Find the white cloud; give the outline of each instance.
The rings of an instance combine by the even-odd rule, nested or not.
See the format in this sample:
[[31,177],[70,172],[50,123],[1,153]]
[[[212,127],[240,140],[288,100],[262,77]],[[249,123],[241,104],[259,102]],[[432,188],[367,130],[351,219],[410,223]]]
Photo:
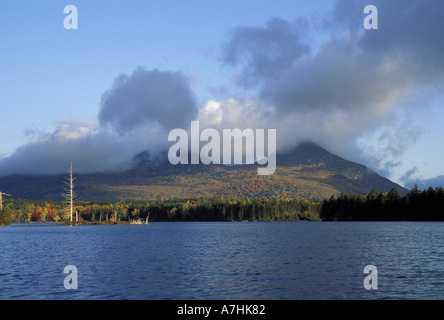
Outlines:
[[[102,96],[98,121],[87,121],[83,119],[66,119],[56,123],[57,127],[53,132],[38,135],[34,140],[0,159],[0,175],[19,173],[46,173],[65,172],[67,163],[74,161],[80,171],[101,171],[121,168],[129,164],[135,155],[144,151],[155,153],[168,148],[167,133],[174,128],[188,129],[191,120],[199,120],[202,128],[206,127],[218,129],[251,128],[277,129],[278,146],[281,150],[290,148],[305,140],[311,140],[335,153],[361,152],[353,155],[354,159],[366,159],[387,172],[399,162],[399,157],[422,132],[420,127],[404,109],[407,104],[413,114],[425,101],[417,98],[423,93],[441,94],[444,83],[444,19],[444,4],[441,0],[415,1],[373,0],[380,14],[380,30],[363,31],[363,4],[353,0],[337,0],[335,10],[326,23],[329,28],[323,35],[324,42],[312,50],[307,34],[310,27],[309,21],[302,19],[291,22],[278,18],[271,19],[262,26],[247,26],[234,29],[224,48],[224,61],[237,76],[235,89],[245,93],[241,96],[224,91],[224,98],[203,101],[199,110],[187,78],[180,73],[138,68],[131,74],[117,77],[112,87]],[[367,143],[374,136],[375,145]],[[39,132],[32,130],[33,136]],[[367,145],[362,142],[365,137]]]
[[101,172],[126,169],[134,164],[133,159],[136,155],[143,152],[157,153],[167,148],[167,136],[171,126],[185,124],[190,121],[196,113],[193,94],[187,86],[185,78],[180,73],[175,73],[145,70],[139,67],[131,76],[124,75],[117,78],[112,88],[103,95],[101,109],[99,116],[99,122],[80,118],[56,120],[57,128],[52,132],[41,134],[30,142],[20,147],[14,152],[0,159],[0,175],[23,174],[54,174],[66,172],[68,164],[72,161],[77,173]]

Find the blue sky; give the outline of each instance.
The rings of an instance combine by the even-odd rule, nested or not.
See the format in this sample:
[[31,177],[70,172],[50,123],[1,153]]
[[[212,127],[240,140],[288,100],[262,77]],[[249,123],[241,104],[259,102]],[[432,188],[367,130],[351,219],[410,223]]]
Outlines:
[[[198,94],[204,99],[209,98],[207,87],[224,83],[226,74],[219,62],[220,48],[232,29],[240,25],[252,25],[261,24],[271,17],[278,16],[293,20],[299,13],[310,14],[324,9],[304,1],[280,1],[276,3],[268,1],[119,1],[7,1],[0,2],[0,35],[4,48],[0,54],[2,63],[1,85],[3,90],[1,107],[4,128],[1,133],[4,138],[0,147],[0,152],[12,152],[26,140],[25,132],[51,130],[58,119],[77,117],[95,119],[98,111],[100,97],[111,85],[115,77],[122,73],[130,73],[139,65],[151,69],[181,71],[195,77]],[[69,4],[75,5],[79,12],[79,29],[67,31],[63,26],[64,17],[63,8]]]
[[[53,173],[62,169],[70,159],[77,157],[81,172],[100,169],[99,157],[104,154],[110,159],[109,166],[122,165],[138,152],[161,146],[169,123],[159,124],[160,115],[152,110],[164,108],[160,98],[146,103],[134,96],[123,95],[123,89],[160,75],[152,72],[158,70],[166,81],[184,79],[188,87],[179,98],[195,100],[195,105],[176,111],[165,108],[171,117],[188,110],[202,121],[215,126],[265,126],[281,128],[282,148],[291,147],[300,140],[311,139],[332,152],[360,163],[408,187],[414,183],[444,175],[442,166],[443,144],[444,95],[442,89],[444,74],[442,54],[444,23],[439,22],[444,6],[440,1],[380,1],[343,0],[333,1],[284,0],[268,1],[251,0],[199,1],[195,0],[143,1],[24,1],[3,0],[0,4],[0,91],[0,176],[15,173]],[[117,110],[130,122],[132,114],[119,109],[115,104],[123,99],[144,109],[147,126],[116,133],[108,126],[116,121],[104,115]],[[371,3],[379,8],[379,30],[363,30],[363,7]],[[78,8],[79,30],[66,30],[63,26],[65,5],[74,5]],[[414,16],[417,22],[407,26],[399,12]],[[118,158],[111,149],[120,154],[127,154],[127,158]],[[122,83],[114,80],[121,75],[127,76]],[[436,178],[433,182],[437,187],[442,181]],[[224,114],[222,123],[214,120]],[[266,116],[270,109],[275,114],[271,117]]]

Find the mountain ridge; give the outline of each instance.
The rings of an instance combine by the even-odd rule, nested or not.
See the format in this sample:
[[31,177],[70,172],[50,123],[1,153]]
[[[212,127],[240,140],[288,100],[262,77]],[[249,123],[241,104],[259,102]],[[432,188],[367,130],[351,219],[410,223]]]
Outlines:
[[[79,195],[79,200],[100,201],[129,200],[147,200],[161,198],[219,197],[228,198],[317,198],[321,199],[344,193],[352,193],[363,194],[369,192],[374,188],[382,192],[386,192],[395,187],[400,194],[406,194],[408,190],[360,164],[345,160],[312,143],[304,143],[287,153],[277,154],[277,163],[276,172],[269,176],[257,176],[258,164],[248,165],[171,165],[168,161],[165,153],[156,158],[146,153],[141,153],[134,158],[134,167],[122,172],[82,174],[75,174],[77,181],[76,190]],[[41,176],[16,176],[0,177],[0,189],[11,194],[13,198],[41,200],[61,200],[65,175]]]

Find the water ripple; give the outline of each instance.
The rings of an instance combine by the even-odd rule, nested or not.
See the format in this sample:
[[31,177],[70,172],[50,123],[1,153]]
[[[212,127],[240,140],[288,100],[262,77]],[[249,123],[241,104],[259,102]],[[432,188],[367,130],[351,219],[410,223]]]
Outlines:
[[[0,242],[3,246],[0,263],[0,299],[233,299],[444,299],[444,223],[354,223],[153,223],[148,226],[97,226],[77,227],[55,226],[48,227],[16,226],[0,229]],[[378,267],[378,290],[368,291],[363,288],[363,268],[370,263]],[[79,290],[66,290],[62,284],[66,276],[63,271],[68,264],[78,267]]]

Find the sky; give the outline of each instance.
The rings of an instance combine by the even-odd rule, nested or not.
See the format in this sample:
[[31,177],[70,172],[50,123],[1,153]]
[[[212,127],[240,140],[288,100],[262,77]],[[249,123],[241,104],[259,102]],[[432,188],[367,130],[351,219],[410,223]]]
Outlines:
[[[121,1],[43,0],[2,0],[0,7],[0,176],[15,174],[53,174],[66,172],[71,161],[78,173],[126,169],[138,153],[147,151],[154,155],[169,148],[168,132],[175,128],[189,129],[191,120],[199,120],[202,127],[219,129],[273,128],[278,130],[278,150],[284,153],[307,139],[346,159],[358,162],[408,188],[416,183],[422,188],[444,186],[443,150],[444,120],[444,3],[440,0],[371,0],[310,1],[306,0],[204,0]],[[78,9],[78,29],[64,29],[64,7],[72,4]],[[378,8],[378,29],[365,29],[363,23],[367,15],[363,8],[370,4]]]

